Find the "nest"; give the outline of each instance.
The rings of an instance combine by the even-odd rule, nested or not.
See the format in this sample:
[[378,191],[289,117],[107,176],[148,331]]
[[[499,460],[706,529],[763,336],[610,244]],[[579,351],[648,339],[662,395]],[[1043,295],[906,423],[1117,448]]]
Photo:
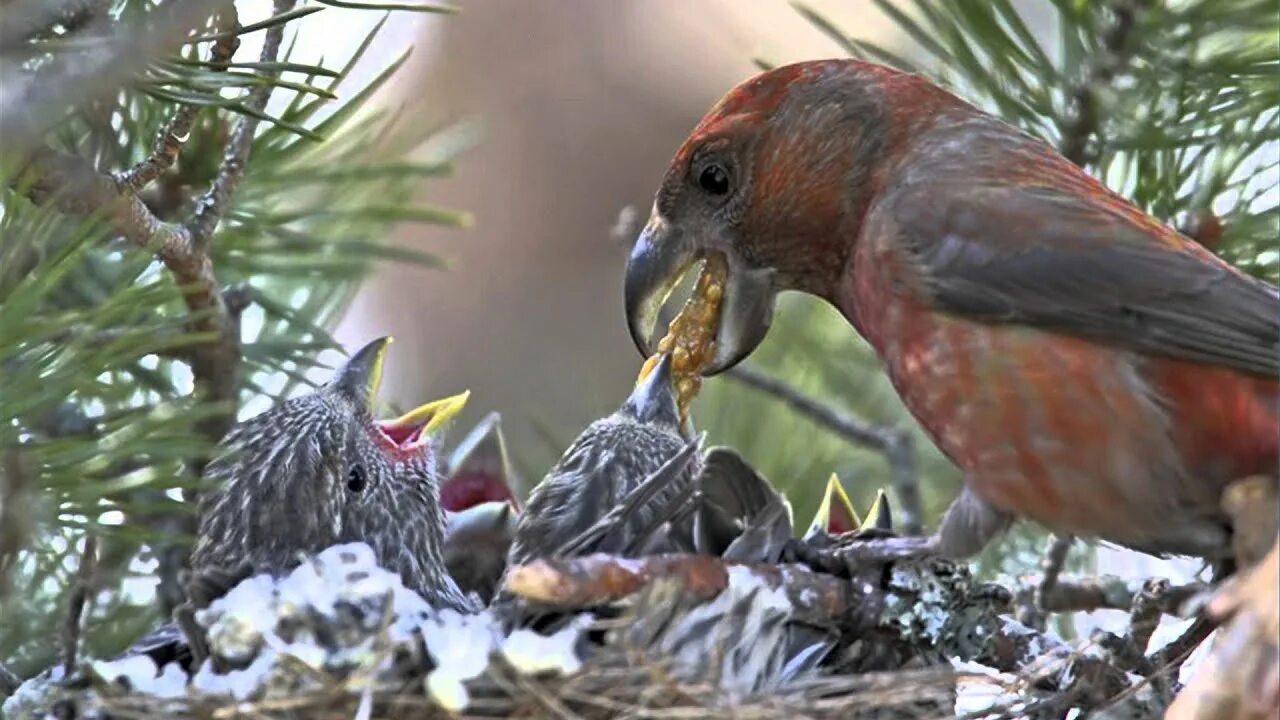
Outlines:
[[75,704],[70,698],[52,706],[56,715],[75,713],[79,717],[213,719],[240,718],[392,719],[397,718],[615,718],[619,717],[690,718],[725,716],[748,720],[780,720],[792,718],[874,718],[878,720],[953,717],[955,674],[933,670],[887,672],[855,676],[822,678],[782,692],[727,702],[723,692],[713,683],[688,683],[675,678],[662,663],[618,655],[593,661],[569,677],[529,677],[505,663],[497,663],[471,684],[473,700],[464,713],[454,714],[429,697],[418,682],[362,684],[325,679],[330,685],[294,695],[231,703],[223,696],[194,696],[167,700],[140,693],[99,691],[95,702]]
[[[29,682],[5,705],[5,717],[148,718],[611,718],[817,718],[1060,717],[1072,707],[1124,706],[1128,717],[1156,717],[1164,705],[1148,682],[1003,616],[1009,593],[972,581],[966,569],[937,560],[894,568],[879,585],[815,574],[798,567],[727,565],[716,557],[658,556],[633,561],[597,555],[530,568],[543,581],[532,598],[509,594],[479,615],[435,610],[402,585],[398,576],[376,566],[370,548],[357,544],[328,549],[284,578],[250,577],[196,617],[207,633],[212,656],[191,673],[171,661],[158,669],[152,655],[134,653],[112,661],[87,663],[69,680],[48,675]],[[806,655],[810,637],[830,637],[821,656]]]

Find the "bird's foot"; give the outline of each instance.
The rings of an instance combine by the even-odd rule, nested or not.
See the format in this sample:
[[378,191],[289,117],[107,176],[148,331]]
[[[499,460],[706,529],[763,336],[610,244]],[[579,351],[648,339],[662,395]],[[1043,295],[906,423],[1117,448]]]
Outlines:
[[186,638],[191,658],[190,666],[193,673],[209,655],[209,645],[204,631],[195,618],[196,608],[188,601],[175,608],[173,616],[176,623]]
[[173,617],[175,622],[186,638],[190,649],[192,669],[197,668],[209,655],[207,636],[195,617],[197,611],[207,607],[216,599],[224,595],[234,587],[252,574],[252,566],[247,562],[232,566],[208,566],[184,573],[183,586],[188,600],[174,609]]
[[792,562],[805,565],[818,572],[845,577],[861,576],[870,569],[877,569],[894,562],[921,558],[936,554],[936,541],[934,537],[897,537],[881,530],[866,530],[831,539],[830,543],[812,543],[793,539],[783,551],[783,562]]

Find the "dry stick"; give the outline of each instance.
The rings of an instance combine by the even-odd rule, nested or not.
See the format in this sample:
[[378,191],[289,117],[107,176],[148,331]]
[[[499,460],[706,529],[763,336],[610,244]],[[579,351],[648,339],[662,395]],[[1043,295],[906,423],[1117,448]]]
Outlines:
[[70,676],[76,666],[82,619],[85,605],[94,585],[94,579],[97,563],[97,537],[88,533],[85,538],[84,548],[69,599],[67,616],[64,624],[62,636],[63,652],[63,668],[66,676]]
[[[1060,576],[1074,538],[1069,535],[1055,535],[1050,538],[1040,562],[1042,574],[1040,582],[1029,590],[1019,593],[1020,607],[1019,620],[1043,632],[1047,626],[1047,611],[1046,598],[1051,598],[1059,583]],[[1022,602],[1029,598],[1029,602]]]
[[893,485],[900,503],[894,510],[896,528],[907,534],[920,534],[922,530],[922,504],[916,467],[914,445],[910,432],[899,428],[877,425],[858,419],[820,402],[785,382],[752,367],[740,365],[727,371],[727,375],[760,391],[780,399],[792,409],[834,432],[853,444],[877,450],[884,454],[890,466]]
[[1038,588],[1038,596],[1043,597],[1051,593],[1058,584],[1060,576],[1074,539],[1072,535],[1053,535],[1048,544],[1044,555],[1041,560],[1042,578]]
[[[1059,580],[1048,594],[1041,597],[1041,609],[1051,612],[1089,612],[1100,609],[1131,610],[1136,596],[1141,592],[1141,588],[1135,588],[1130,581],[1114,576],[1100,576],[1070,580]],[[1194,582],[1183,585],[1172,586],[1157,596],[1156,605],[1159,611],[1165,614],[1176,615],[1186,601],[1207,589],[1205,583]]]

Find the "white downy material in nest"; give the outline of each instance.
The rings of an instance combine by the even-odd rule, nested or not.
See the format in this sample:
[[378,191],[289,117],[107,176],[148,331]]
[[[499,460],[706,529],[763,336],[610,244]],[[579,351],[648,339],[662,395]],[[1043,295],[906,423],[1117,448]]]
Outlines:
[[[417,638],[422,637],[435,667],[428,676],[427,690],[444,708],[463,710],[469,700],[463,682],[483,674],[498,653],[517,671],[530,673],[575,672],[582,664],[574,649],[590,617],[584,615],[548,638],[530,630],[517,630],[508,637],[502,635],[498,621],[487,611],[472,616],[433,608],[403,584],[398,574],[379,567],[372,549],[362,542],[332,546],[279,579],[264,574],[248,578],[196,615],[208,636],[210,655],[190,677],[174,662],[160,668],[146,655],[89,663],[89,670],[97,679],[157,698],[179,698],[185,696],[222,696],[239,701],[289,696],[321,686],[323,679],[339,680],[355,692],[396,676],[395,657],[417,652]],[[3,706],[4,718],[43,716],[49,693],[62,678],[60,669],[29,680]]]

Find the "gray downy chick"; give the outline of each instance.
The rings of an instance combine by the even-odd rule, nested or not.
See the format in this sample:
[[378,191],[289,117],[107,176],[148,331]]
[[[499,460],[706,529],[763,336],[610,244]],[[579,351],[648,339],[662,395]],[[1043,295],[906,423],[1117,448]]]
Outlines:
[[487,501],[456,512],[446,512],[447,524],[443,548],[444,561],[450,575],[464,593],[474,593],[486,604],[492,600],[507,566],[507,557],[514,537],[519,513],[509,501]]
[[312,393],[285,402],[234,427],[221,444],[221,451],[205,473],[217,486],[203,498],[198,542],[192,556],[192,570],[246,566],[252,572],[282,573],[295,567],[301,558],[337,543],[363,541],[373,548],[381,565],[400,574],[405,584],[437,608],[474,609],[474,601],[461,593],[445,570],[441,551],[446,520],[439,502],[438,446],[431,435],[462,409],[467,393],[423,405],[394,420],[376,420],[372,412],[389,338],[376,339],[354,354],[327,384]]
[[720,556],[732,561],[770,563],[778,562],[793,536],[793,514],[789,501],[734,450],[726,447],[716,447],[708,451],[697,483],[702,497],[694,518],[694,536],[697,553]]
[[326,385],[309,394],[291,399],[232,427],[205,471],[213,486],[201,497],[199,534],[185,585],[189,600],[174,613],[179,624],[163,626],[137,641],[125,654],[149,653],[159,663],[172,659],[200,661],[206,653],[194,613],[254,573],[283,575],[307,557],[338,543],[361,541],[372,547],[380,565],[399,574],[403,582],[435,607],[471,611],[479,602],[461,592],[444,569],[442,546],[445,521],[438,499],[437,445],[431,436],[466,405],[466,393],[423,405],[394,420],[376,420],[372,412],[389,338],[379,338],[353,354]]
[[[509,557],[509,566],[525,563],[538,558],[561,555],[561,547],[589,531],[618,508],[639,487],[656,476],[664,482],[648,484],[654,499],[626,515],[626,527],[615,527],[608,533],[614,547],[582,546],[585,551],[625,550],[639,540],[636,534],[648,534],[664,518],[654,517],[659,508],[679,508],[680,493],[690,486],[702,466],[697,453],[686,450],[691,443],[683,432],[671,380],[671,357],[663,356],[648,377],[640,383],[615,413],[591,424],[578,436],[538,486],[534,488],[519,521]],[[692,544],[687,538],[661,538],[651,550],[662,551],[664,545],[678,547]],[[684,450],[684,462],[657,472]],[[677,528],[667,527],[660,534],[668,534]]]

